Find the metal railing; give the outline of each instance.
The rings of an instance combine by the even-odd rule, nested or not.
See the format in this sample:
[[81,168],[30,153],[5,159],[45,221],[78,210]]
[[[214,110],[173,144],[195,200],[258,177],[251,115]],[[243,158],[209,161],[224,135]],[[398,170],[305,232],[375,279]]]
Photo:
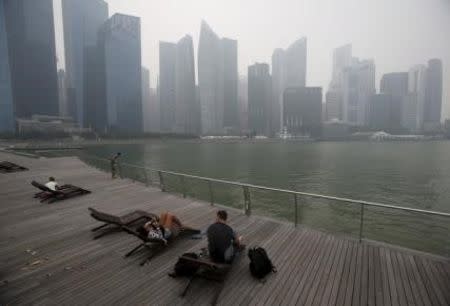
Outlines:
[[[335,202],[341,204],[346,204],[358,209],[353,211],[343,211],[354,223],[350,232],[356,234],[360,242],[364,239],[377,240],[409,246],[412,242],[414,248],[433,252],[450,257],[450,213],[412,208],[369,201],[359,200],[264,186],[212,178],[195,175],[145,167],[119,161],[118,168],[118,174],[120,178],[126,177],[143,183],[147,186],[157,186],[164,192],[178,192],[184,197],[190,196],[199,199],[209,201],[210,205],[219,204],[224,204],[224,196],[231,192],[224,193],[224,185],[235,188],[237,192],[242,194],[243,202],[239,207],[246,215],[251,216],[253,207],[261,204],[261,200],[267,201],[266,197],[257,199],[256,194],[257,190],[283,194],[292,203],[293,208],[285,205],[279,206],[281,210],[288,208],[290,220],[296,228],[300,224],[307,224],[305,212],[306,207],[318,207],[321,199],[331,203]],[[104,158],[83,153],[77,155],[86,162],[107,172],[111,170],[110,159]],[[419,222],[428,222],[426,227],[433,236],[431,240],[414,225],[418,221],[409,219],[408,215],[386,214],[386,209],[392,211],[403,212],[420,216]],[[402,217],[403,223],[397,228],[401,233],[393,232],[389,229],[385,234],[388,238],[379,236],[376,231],[387,225],[397,226],[401,223],[389,218]],[[192,180],[206,183],[201,190],[201,194],[194,194]],[[417,242],[409,231],[406,235],[403,226],[407,226],[409,230],[420,236]],[[332,226],[337,226],[330,220],[326,219],[324,224]],[[236,193],[233,193],[231,206],[235,205],[235,200]],[[307,198],[316,199],[311,206]],[[375,213],[386,219],[375,219]],[[392,242],[397,238],[401,239],[400,243]],[[350,225],[344,224],[340,225],[348,229]],[[369,229],[365,231],[365,227],[369,221]],[[259,208],[258,213],[267,213]],[[272,200],[270,200],[268,208],[272,207]],[[321,227],[314,223],[313,227]],[[442,227],[441,220],[445,220]],[[252,198],[252,190],[255,194]],[[376,235],[376,238],[368,237]],[[435,225],[437,221],[440,225]],[[423,244],[427,244],[424,249]],[[360,216],[356,219],[356,215]]]
[[[304,192],[277,188],[263,186],[251,184],[212,178],[164,170],[149,168],[121,162],[119,168],[119,174],[122,178],[122,167],[132,168],[143,173],[144,182],[147,186],[155,184],[148,172],[154,172],[158,174],[159,186],[162,192],[167,191],[164,175],[169,175],[178,177],[183,197],[187,197],[187,191],[186,178],[207,182],[210,202],[213,206],[215,202],[214,191],[214,184],[224,184],[241,188],[244,200],[243,210],[246,215],[251,215],[252,211],[252,202],[250,190],[252,189],[268,191],[287,194],[291,195],[294,207],[294,224],[296,227],[299,223],[299,205],[301,205],[300,199],[307,197],[317,199],[329,200],[341,203],[345,203],[359,206],[359,242],[364,238],[364,214],[367,207],[374,207],[408,212],[418,214],[445,217],[450,221],[450,213],[397,206],[375,202],[351,199]],[[84,157],[110,163],[108,159],[83,155]]]

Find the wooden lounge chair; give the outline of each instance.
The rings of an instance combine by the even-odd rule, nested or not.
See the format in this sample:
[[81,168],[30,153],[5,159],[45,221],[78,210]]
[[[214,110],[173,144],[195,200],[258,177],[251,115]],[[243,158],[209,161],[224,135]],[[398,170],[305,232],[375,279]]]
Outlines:
[[64,187],[55,191],[47,187],[46,186],[35,181],[32,181],[31,184],[42,191],[39,193],[35,194],[35,197],[41,198],[41,203],[47,201],[48,203],[52,203],[59,200],[63,200],[77,196],[91,193],[91,191],[75,186],[67,184],[63,186]]
[[28,169],[28,168],[20,166],[16,164],[9,162],[5,161],[1,161],[3,162],[0,162],[0,173],[10,173],[22,171],[27,171]]
[[180,296],[183,297],[186,295],[194,279],[199,278],[215,281],[220,283],[213,297],[211,305],[216,305],[221,292],[224,286],[228,276],[233,268],[239,260],[245,249],[245,245],[241,245],[236,253],[232,263],[218,263],[214,262],[208,257],[201,258],[197,259],[191,257],[185,256],[181,256],[180,258],[193,264],[198,265],[198,269],[194,275],[190,277]]
[[150,255],[146,259],[140,263],[141,266],[147,264],[155,256],[160,253],[168,247],[172,245],[175,241],[185,236],[198,234],[202,231],[196,229],[186,228],[182,228],[179,235],[166,241],[162,239],[149,238],[148,236],[144,235],[136,230],[124,225],[123,230],[141,240],[141,243],[125,255],[125,257],[129,257],[138,250],[143,247],[145,247],[150,251]]
[[137,225],[139,223],[143,224],[151,219],[157,219],[157,215],[141,210],[137,210],[121,216],[112,215],[104,212],[99,211],[93,208],[89,207],[90,215],[95,219],[99,221],[104,223],[103,225],[93,228],[92,231],[95,232],[99,230],[109,226],[109,228],[105,229],[99,234],[94,237],[94,240],[114,231],[121,230],[125,226]]

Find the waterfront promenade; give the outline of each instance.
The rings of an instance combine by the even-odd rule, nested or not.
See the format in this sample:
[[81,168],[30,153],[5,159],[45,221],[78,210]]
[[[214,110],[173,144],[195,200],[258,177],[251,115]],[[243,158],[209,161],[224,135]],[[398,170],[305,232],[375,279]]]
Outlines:
[[[196,251],[207,244],[205,240],[180,240],[171,248],[141,268],[139,264],[148,253],[143,250],[129,258],[122,257],[140,241],[122,231],[94,240],[90,229],[100,224],[90,217],[87,208],[93,207],[109,213],[120,214],[139,209],[157,213],[168,210],[174,213],[189,225],[204,229],[214,220],[216,208],[207,203],[162,192],[158,189],[124,179],[111,180],[110,175],[93,168],[72,157],[35,159],[0,152],[0,159],[17,163],[30,169],[29,171],[0,175],[0,305],[32,304],[53,305],[119,304],[138,305],[209,305],[216,285],[200,279],[195,282],[184,299],[178,296],[185,283],[186,279],[173,279],[167,276],[178,258],[183,252]],[[266,248],[279,272],[270,276],[264,284],[251,278],[248,267],[248,260],[245,255],[233,269],[219,299],[220,305],[450,305],[450,263],[448,259],[398,248],[347,239],[255,216],[248,217],[235,210],[229,210],[231,225],[244,236],[247,246],[260,245]],[[31,180],[44,181],[54,175],[60,183],[68,183],[92,190],[91,194],[51,204],[42,204],[32,197],[36,190],[30,184]]]

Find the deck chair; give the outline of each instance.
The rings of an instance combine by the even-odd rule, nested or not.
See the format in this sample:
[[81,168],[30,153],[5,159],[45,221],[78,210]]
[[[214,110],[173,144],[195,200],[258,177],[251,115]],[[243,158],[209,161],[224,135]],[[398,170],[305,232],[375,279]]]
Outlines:
[[27,171],[28,169],[28,168],[20,166],[16,164],[9,162],[5,161],[1,161],[3,162],[0,162],[0,173],[10,173],[22,171]]
[[208,257],[196,259],[191,257],[185,256],[179,257],[184,260],[192,263],[198,265],[198,269],[194,275],[190,277],[186,285],[180,295],[183,298],[187,293],[195,278],[202,278],[208,280],[215,281],[219,283],[219,285],[213,297],[211,305],[216,305],[219,297],[224,287],[226,281],[232,269],[237,263],[243,254],[245,249],[245,245],[241,245],[237,251],[233,260],[232,263],[215,263]]
[[174,244],[178,240],[184,236],[185,237],[191,235],[200,234],[200,230],[188,228],[181,228],[180,233],[178,236],[168,240],[167,243],[162,239],[149,238],[149,237],[128,226],[124,226],[123,230],[141,240],[141,243],[125,255],[125,257],[128,257],[143,247],[146,247],[150,252],[149,256],[143,261],[139,264],[142,266],[150,262],[152,258],[159,254],[167,248]]
[[32,181],[31,184],[35,187],[41,190],[42,193],[35,194],[40,196],[37,196],[41,198],[41,203],[47,201],[48,203],[52,203],[59,200],[63,200],[77,196],[91,193],[91,191],[75,186],[67,184],[62,188],[55,191],[47,187],[46,186],[35,181]]
[[120,216],[118,216],[99,211],[93,208],[89,207],[88,209],[92,218],[104,223],[104,224],[94,228],[90,231],[95,232],[101,229],[108,228],[104,230],[99,234],[93,237],[97,239],[105,235],[118,230],[122,230],[122,227],[127,226],[136,225],[139,223],[144,223],[152,219],[157,219],[157,215],[144,211],[140,210],[136,210],[127,214]]

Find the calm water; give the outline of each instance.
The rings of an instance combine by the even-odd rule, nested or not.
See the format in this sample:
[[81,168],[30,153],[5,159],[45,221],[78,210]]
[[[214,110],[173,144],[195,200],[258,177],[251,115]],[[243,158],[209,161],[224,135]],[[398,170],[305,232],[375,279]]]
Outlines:
[[[329,195],[445,212],[450,212],[450,141],[424,142],[386,142],[382,143],[360,142],[341,143],[325,142],[288,142],[276,141],[254,142],[208,142],[171,140],[129,145],[105,145],[88,147],[85,153],[106,157],[117,151],[123,152],[122,161],[149,167],[223,179]],[[435,252],[450,256],[450,219],[372,208],[365,211],[364,237]],[[360,207],[314,199],[301,199],[299,213],[300,222],[312,227],[358,237]],[[294,217],[293,196],[252,190],[252,211],[292,221]],[[213,187],[216,202],[236,207],[242,207],[243,197],[241,188],[217,185]],[[188,195],[209,200],[206,183],[190,181],[188,185]],[[179,181],[168,177],[166,181],[170,189],[180,191]],[[127,176],[140,175],[127,169],[123,170]]]

